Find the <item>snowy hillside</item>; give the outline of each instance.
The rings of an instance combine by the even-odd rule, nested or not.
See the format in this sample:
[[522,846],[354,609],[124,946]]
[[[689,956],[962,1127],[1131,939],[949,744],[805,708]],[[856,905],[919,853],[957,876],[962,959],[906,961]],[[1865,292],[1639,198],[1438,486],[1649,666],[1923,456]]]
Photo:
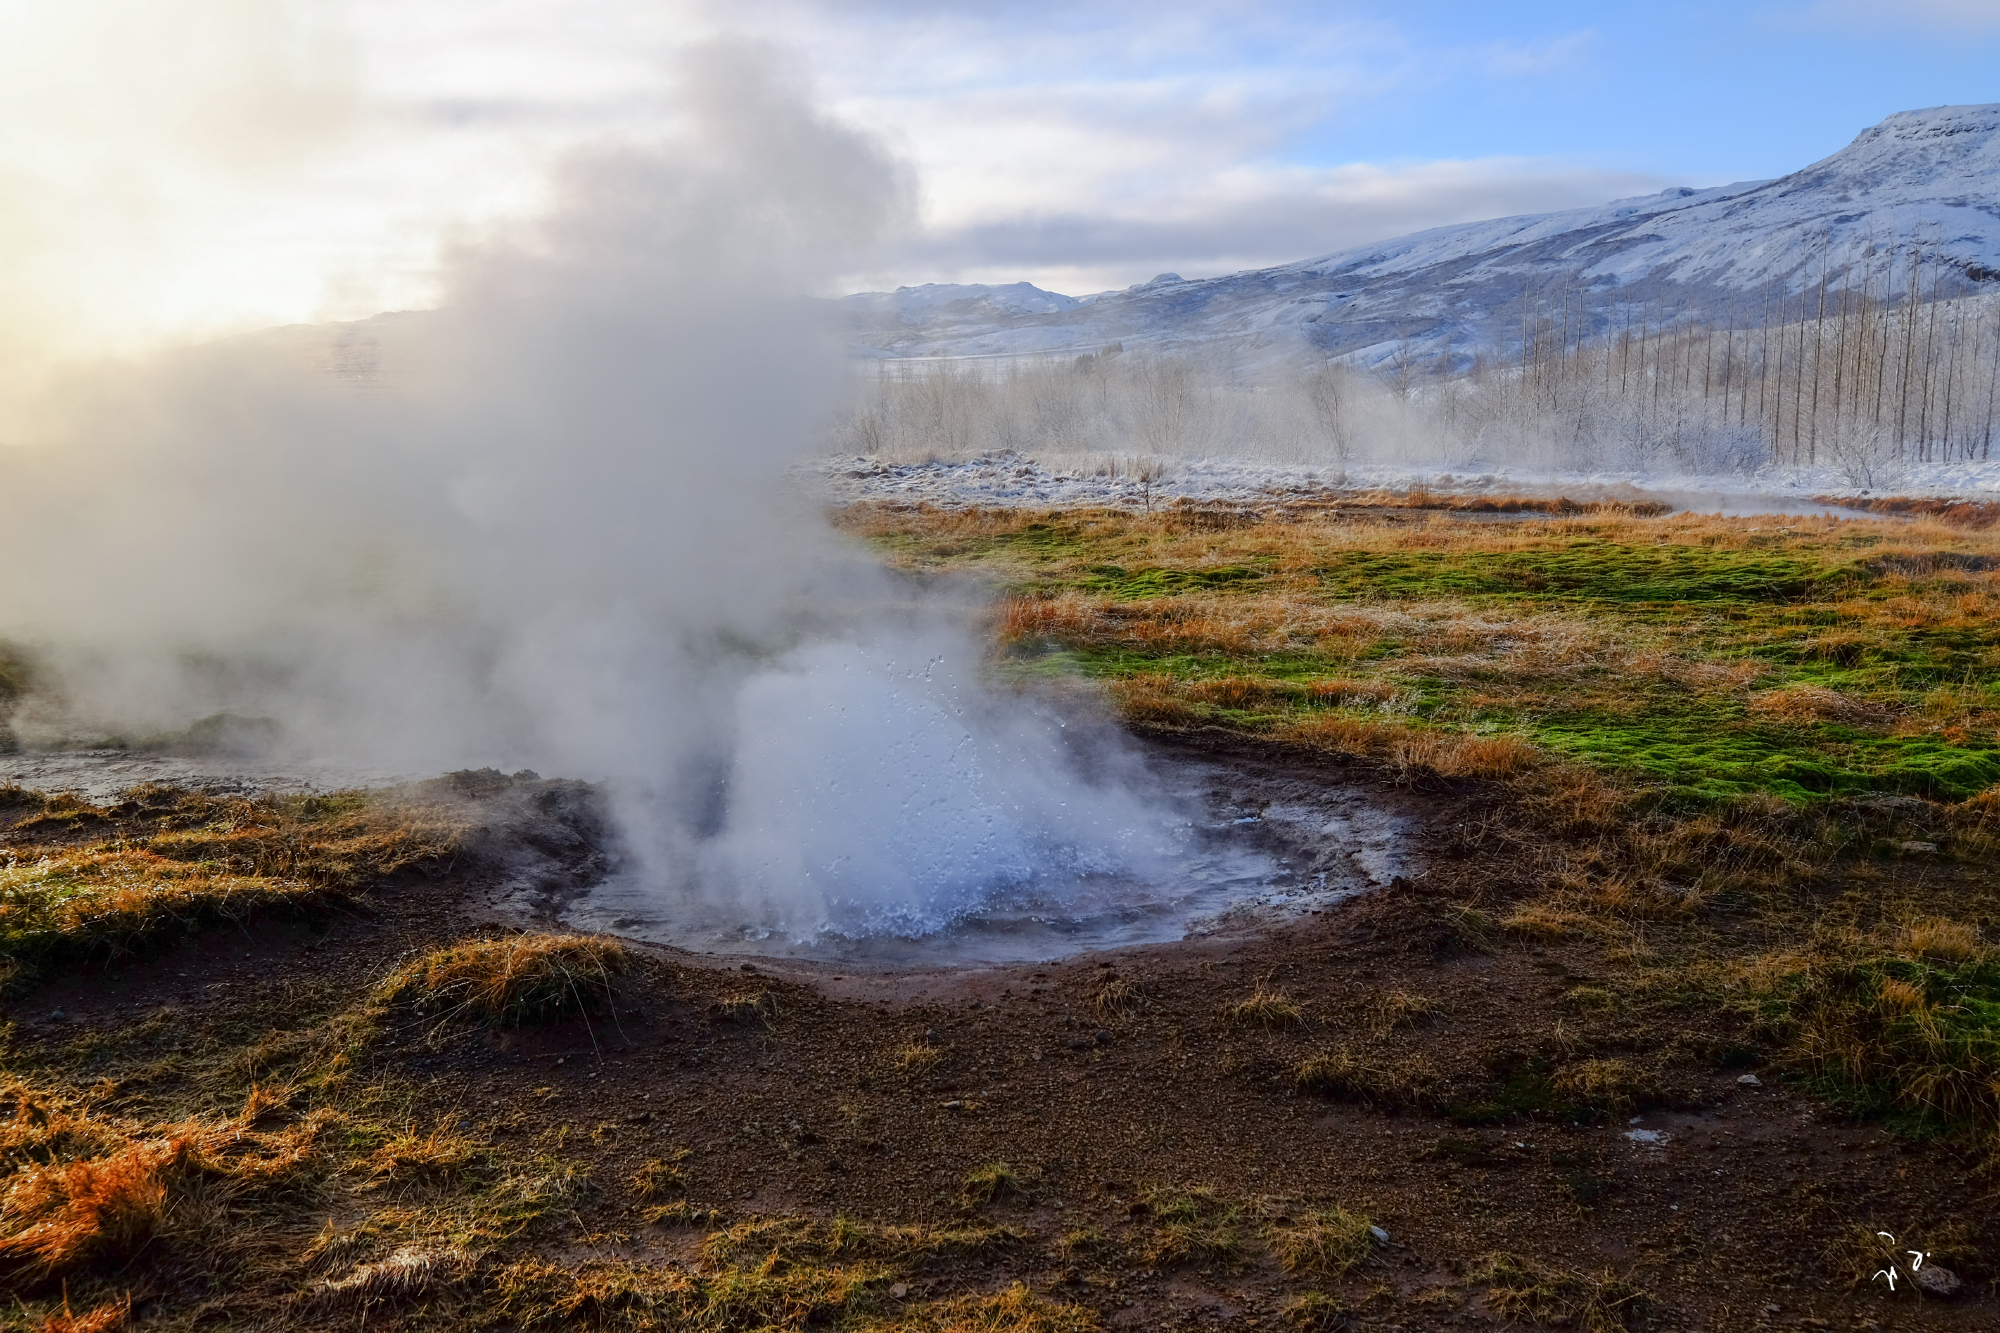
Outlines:
[[1603,333],[1625,322],[1658,323],[1795,309],[1824,283],[1896,296],[1909,290],[1915,258],[1919,293],[1953,295],[2000,282],[2000,104],[1901,112],[1864,131],[1846,148],[1785,178],[1702,190],[1678,189],[1590,208],[1447,227],[1278,267],[1195,281],[1169,276],[1082,302],[1029,286],[933,286],[849,297],[843,303],[852,344],[866,356],[984,356],[1079,350],[1114,342],[1163,348],[1220,345],[1257,357],[1309,346],[1371,364],[1406,350],[1467,354],[1518,344],[1524,320],[1566,324],[1571,332]]

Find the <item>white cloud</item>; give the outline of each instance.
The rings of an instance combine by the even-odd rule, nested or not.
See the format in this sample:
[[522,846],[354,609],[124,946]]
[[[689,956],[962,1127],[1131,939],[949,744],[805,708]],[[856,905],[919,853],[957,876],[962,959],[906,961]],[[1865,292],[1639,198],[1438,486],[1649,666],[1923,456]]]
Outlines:
[[[348,0],[317,11],[345,16],[346,33],[290,28],[293,0],[77,0],[113,37],[71,23],[72,49],[10,46],[48,76],[0,90],[0,110],[56,107],[53,161],[103,168],[65,183],[47,161],[28,171],[25,128],[0,157],[0,225],[38,199],[33,224],[64,243],[42,249],[43,305],[91,306],[125,331],[353,316],[427,302],[440,241],[536,206],[547,165],[563,147],[607,136],[655,134],[672,127],[665,82],[673,51],[724,29],[765,36],[795,51],[823,99],[841,116],[876,133],[917,170],[922,200],[918,229],[857,282],[1025,278],[1075,291],[1129,283],[1165,268],[1206,273],[1280,261],[1439,223],[1584,203],[1665,183],[1571,164],[1513,159],[1373,165],[1302,162],[1298,145],[1409,97],[1436,96],[1453,81],[1530,78],[1592,58],[1589,32],[1510,44],[1428,45],[1358,7],[1272,0],[1260,4],[1014,1],[974,7],[948,0],[375,0]],[[112,19],[174,10],[227,27],[211,50],[149,63],[147,29]],[[0,48],[19,30],[53,30],[15,0],[0,0]],[[88,118],[108,85],[123,119],[110,128]],[[105,181],[145,198],[129,211],[103,207]]]
[[1667,183],[1653,177],[1522,158],[1383,166],[1359,164],[1327,169],[1240,167],[1215,173],[1203,187],[1161,202],[1158,210],[1070,208],[996,215],[933,229],[912,242],[904,253],[905,272],[862,275],[884,286],[896,282],[1029,280],[1046,288],[1078,294],[1128,285],[1165,270],[1196,276],[1290,262],[1431,227],[1512,214],[1551,211],[1657,190]]

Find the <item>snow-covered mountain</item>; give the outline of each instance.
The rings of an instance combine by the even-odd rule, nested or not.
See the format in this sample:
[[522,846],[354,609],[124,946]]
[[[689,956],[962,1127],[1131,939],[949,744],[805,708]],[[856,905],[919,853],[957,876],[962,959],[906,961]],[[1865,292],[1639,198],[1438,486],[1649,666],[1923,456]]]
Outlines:
[[1371,363],[1410,348],[1424,356],[1507,348],[1538,322],[1599,334],[1627,322],[1773,317],[1843,286],[1897,296],[1909,290],[1914,257],[1922,296],[2000,289],[2000,103],[1900,112],[1864,131],[1843,150],[1781,179],[1698,190],[1683,188],[1583,209],[1451,226],[1276,267],[1193,281],[1168,274],[1126,290],[1078,300],[1022,284],[931,286],[849,296],[841,302],[856,351],[874,357],[1013,355],[1086,349],[1113,343],[1166,349],[1218,344],[1252,356],[1309,347]]

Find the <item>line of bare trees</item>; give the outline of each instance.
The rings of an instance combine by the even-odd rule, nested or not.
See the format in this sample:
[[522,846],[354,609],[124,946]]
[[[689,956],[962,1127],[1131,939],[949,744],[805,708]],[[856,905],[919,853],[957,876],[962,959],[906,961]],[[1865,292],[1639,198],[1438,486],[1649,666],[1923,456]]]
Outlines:
[[1514,365],[1474,367],[1516,413],[1602,433],[1605,405],[1614,403],[1659,436],[1728,438],[1741,451],[1752,436],[1763,455],[1780,464],[1837,467],[1867,486],[1870,474],[1918,463],[1992,459],[2000,402],[2000,294],[1952,294],[1963,278],[1936,255],[1916,248],[1845,267],[1839,283],[1825,260],[1796,290],[1771,284],[1732,303],[1723,320],[1690,320],[1645,302],[1616,306],[1606,333],[1602,311],[1587,319],[1579,293],[1567,287],[1525,304]]
[[905,461],[956,459],[1008,449],[1060,466],[1113,471],[1137,458],[1240,457],[1342,470],[1357,464],[1579,471],[1740,473],[1768,465],[1831,468],[1859,488],[1883,486],[1911,464],[1993,459],[2000,404],[2000,293],[1980,293],[1930,251],[1912,248],[1840,267],[1820,261],[1807,281],[1739,295],[1718,319],[1670,307],[1658,292],[1607,307],[1572,283],[1523,296],[1513,347],[1470,363],[1421,359],[1406,342],[1340,358],[1307,356],[1252,364],[1110,350],[1081,356],[995,363],[939,361],[879,369],[840,432],[852,452]]

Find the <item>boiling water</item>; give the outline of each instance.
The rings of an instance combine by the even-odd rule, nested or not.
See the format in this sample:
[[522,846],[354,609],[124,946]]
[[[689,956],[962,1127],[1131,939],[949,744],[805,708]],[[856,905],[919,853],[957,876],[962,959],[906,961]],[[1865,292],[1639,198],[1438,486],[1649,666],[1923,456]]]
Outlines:
[[[1414,870],[1409,860],[1410,821],[1361,789],[1157,752],[1150,763],[1161,805],[1183,813],[1166,832],[1167,847],[1139,873],[1048,872],[993,888],[940,929],[921,935],[820,933],[809,938],[790,938],[717,918],[716,909],[696,894],[670,895],[644,876],[604,881],[570,897],[558,907],[565,925],[708,954],[816,959],[885,967],[964,966],[1051,960],[1078,953],[1244,930],[1311,913]],[[108,750],[0,755],[0,782],[47,791],[68,790],[100,802],[144,782],[168,782],[226,795],[371,786],[422,776],[225,756],[187,757]],[[525,920],[556,906],[542,887],[500,893],[493,906]]]
[[1408,821],[1357,789],[1254,775],[1219,764],[1181,760],[1153,765],[1167,786],[1161,797],[1188,814],[1169,834],[1171,846],[1143,872],[1042,874],[1022,883],[1000,884],[942,928],[917,937],[887,933],[858,936],[829,931],[798,939],[721,919],[695,895],[667,895],[645,878],[612,879],[571,900],[562,916],[564,924],[707,954],[812,959],[894,967],[917,965],[965,966],[1048,960],[1092,950],[1165,942],[1242,929],[1317,911],[1408,872]]

